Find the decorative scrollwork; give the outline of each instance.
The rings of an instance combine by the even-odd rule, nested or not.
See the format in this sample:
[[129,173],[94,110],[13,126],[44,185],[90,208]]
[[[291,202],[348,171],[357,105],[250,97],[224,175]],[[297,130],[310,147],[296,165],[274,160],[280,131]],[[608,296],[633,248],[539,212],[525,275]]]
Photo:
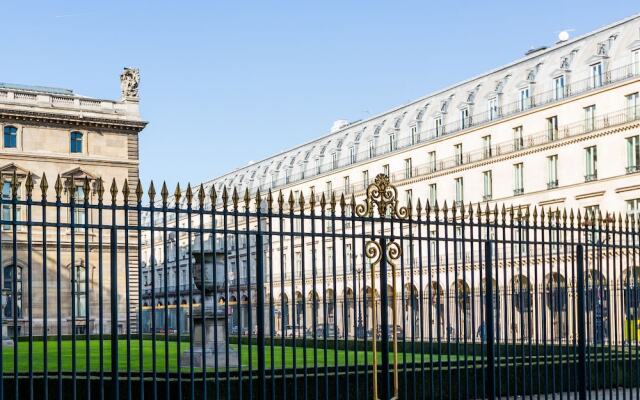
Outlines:
[[372,266],[376,266],[379,262],[381,258],[381,248],[379,243],[375,241],[368,241],[365,245],[365,254],[368,259],[370,259]]
[[400,258],[402,254],[402,251],[399,245],[394,241],[389,241],[386,247],[386,251],[387,259],[390,261],[388,262],[394,266],[395,266],[395,263],[391,262],[391,260],[396,260]]
[[406,206],[399,206],[397,196],[397,190],[395,186],[391,185],[389,177],[383,174],[378,174],[373,183],[369,185],[366,192],[367,196],[365,204],[360,204],[356,206],[356,214],[361,217],[373,217],[374,203],[377,208],[380,217],[385,217],[390,216],[394,218],[406,219],[410,214]]

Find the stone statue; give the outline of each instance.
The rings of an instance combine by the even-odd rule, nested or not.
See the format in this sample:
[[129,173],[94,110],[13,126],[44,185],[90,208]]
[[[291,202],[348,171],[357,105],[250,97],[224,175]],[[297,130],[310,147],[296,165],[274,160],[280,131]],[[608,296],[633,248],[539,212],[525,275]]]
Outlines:
[[123,71],[120,76],[121,95],[123,99],[138,99],[138,92],[140,77],[140,73],[138,68],[125,67]]

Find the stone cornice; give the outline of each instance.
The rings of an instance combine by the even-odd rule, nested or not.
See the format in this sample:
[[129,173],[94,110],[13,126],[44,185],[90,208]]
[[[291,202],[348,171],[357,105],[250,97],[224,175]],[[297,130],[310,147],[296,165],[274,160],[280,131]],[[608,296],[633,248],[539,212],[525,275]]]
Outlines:
[[105,118],[100,118],[89,116],[81,116],[69,114],[40,112],[41,111],[12,110],[0,108],[0,120],[17,121],[27,124],[53,124],[63,126],[78,126],[129,131],[133,133],[139,133],[147,125],[147,121],[124,120]]

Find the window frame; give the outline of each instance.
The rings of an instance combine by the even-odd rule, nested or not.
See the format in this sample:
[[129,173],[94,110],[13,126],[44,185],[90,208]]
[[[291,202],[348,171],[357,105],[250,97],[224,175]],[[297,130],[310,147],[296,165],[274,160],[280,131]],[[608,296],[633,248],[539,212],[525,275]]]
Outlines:
[[[70,154],[84,154],[84,136],[83,132],[77,131],[70,131],[69,142],[70,143],[69,150]],[[79,142],[79,148],[77,147]]]

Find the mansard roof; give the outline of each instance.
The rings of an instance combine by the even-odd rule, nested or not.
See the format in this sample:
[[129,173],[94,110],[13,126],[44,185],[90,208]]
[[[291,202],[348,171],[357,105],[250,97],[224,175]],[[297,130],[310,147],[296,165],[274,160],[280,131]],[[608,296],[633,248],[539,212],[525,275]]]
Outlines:
[[529,52],[525,56],[510,63],[442,89],[408,103],[363,120],[353,122],[334,132],[262,160],[232,171],[206,183],[218,187],[237,183],[236,175],[248,173],[252,176],[259,171],[256,178],[285,173],[274,167],[288,159],[300,159],[299,166],[306,166],[305,172],[313,170],[312,163],[327,159],[331,152],[339,152],[343,144],[348,146],[373,141],[392,133],[399,135],[398,140],[411,133],[409,128],[426,119],[438,116],[452,120],[457,119],[459,109],[476,107],[471,113],[487,111],[486,101],[499,96],[501,104],[516,102],[519,90],[528,85],[537,85],[535,90],[550,90],[553,79],[561,74],[569,74],[576,79],[586,79],[589,75],[589,66],[594,62],[605,61],[609,69],[623,67],[631,62],[627,55],[634,44],[640,45],[640,13],[632,16],[570,40],[559,42],[547,48]]

